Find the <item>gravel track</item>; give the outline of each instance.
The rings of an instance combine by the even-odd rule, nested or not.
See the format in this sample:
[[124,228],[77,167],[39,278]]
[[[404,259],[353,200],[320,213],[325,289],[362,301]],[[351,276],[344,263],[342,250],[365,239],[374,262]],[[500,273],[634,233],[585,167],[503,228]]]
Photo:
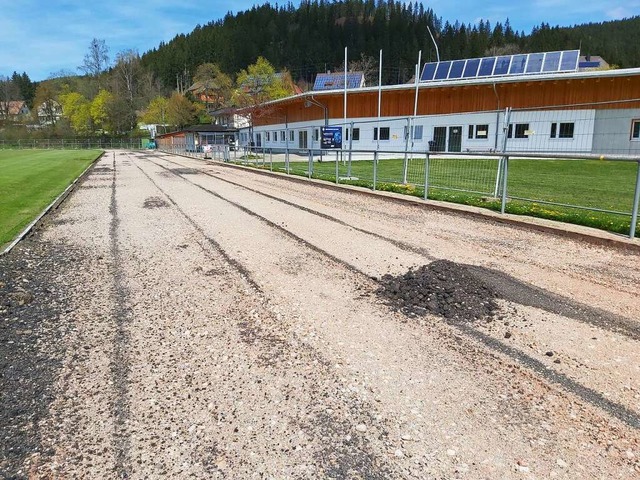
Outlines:
[[0,260],[2,384],[3,411],[0,475],[5,478],[629,478],[640,477],[640,354],[637,347],[640,312],[640,254],[590,245],[516,227],[416,207],[163,154],[108,152],[66,202],[29,238]]

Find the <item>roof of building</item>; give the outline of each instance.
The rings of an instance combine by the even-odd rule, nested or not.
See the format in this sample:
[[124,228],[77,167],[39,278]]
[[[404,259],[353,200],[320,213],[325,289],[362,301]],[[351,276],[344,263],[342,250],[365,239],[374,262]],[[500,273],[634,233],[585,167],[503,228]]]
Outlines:
[[[572,80],[584,80],[592,78],[609,78],[635,76],[640,76],[640,68],[601,70],[550,73],[532,74],[525,76],[513,76],[446,80],[435,82],[419,82],[418,86],[421,91],[425,90],[452,87],[494,85],[518,83],[527,83],[545,81]],[[264,103],[270,105],[295,101],[304,101],[305,97],[314,96],[320,97],[343,93],[342,89],[306,92],[301,95],[287,97]],[[387,85],[379,88],[383,91],[402,91],[416,88],[415,84],[407,84]],[[378,87],[364,87],[356,90],[356,94],[364,94],[378,91]]]
[[220,125],[210,124],[202,124],[200,125],[194,125],[175,131],[157,135],[157,137],[161,138],[167,136],[172,136],[177,134],[188,133],[233,133],[238,131],[238,129],[234,128],[225,127]]
[[0,102],[1,107],[2,105],[2,110],[7,110],[8,115],[19,115],[23,109],[27,108],[26,109],[27,113],[29,110],[26,105],[26,101],[18,101]]

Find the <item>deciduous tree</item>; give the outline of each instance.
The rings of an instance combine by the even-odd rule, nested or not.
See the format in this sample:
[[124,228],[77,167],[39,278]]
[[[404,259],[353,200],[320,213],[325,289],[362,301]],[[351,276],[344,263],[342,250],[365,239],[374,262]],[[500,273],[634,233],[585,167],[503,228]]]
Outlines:
[[178,92],[174,92],[168,101],[167,106],[167,118],[169,123],[179,128],[186,126],[195,122],[197,118],[196,115],[196,109],[193,103]]
[[88,51],[84,58],[82,65],[78,68],[86,74],[90,76],[97,77],[108,68],[109,61],[108,48],[105,41],[106,40],[94,38],[90,43]]
[[81,94],[77,92],[69,92],[59,96],[60,102],[63,110],[63,114],[69,121],[72,127],[77,134],[84,135],[90,134],[94,131],[91,115],[91,103]]

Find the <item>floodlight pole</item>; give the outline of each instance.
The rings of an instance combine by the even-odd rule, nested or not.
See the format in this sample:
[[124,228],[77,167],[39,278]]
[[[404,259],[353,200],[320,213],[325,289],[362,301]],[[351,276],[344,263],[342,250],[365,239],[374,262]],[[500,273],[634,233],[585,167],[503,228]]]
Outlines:
[[439,50],[437,44],[429,26],[427,26],[427,29],[429,33],[436,50],[437,61],[440,62]]

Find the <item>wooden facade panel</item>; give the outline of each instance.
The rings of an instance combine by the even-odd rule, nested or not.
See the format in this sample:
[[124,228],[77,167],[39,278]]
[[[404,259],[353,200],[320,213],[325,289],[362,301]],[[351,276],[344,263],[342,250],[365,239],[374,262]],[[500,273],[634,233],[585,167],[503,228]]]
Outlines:
[[[566,79],[496,84],[495,91],[492,85],[469,85],[445,86],[437,88],[420,88],[417,115],[431,115],[486,111],[492,111],[508,107],[520,109],[561,106],[565,109],[574,105],[578,108],[591,108],[587,104],[635,99],[640,99],[640,76],[607,78]],[[324,110],[316,105],[305,107],[304,97],[297,99],[291,99],[265,116],[254,120],[255,125],[265,125],[279,123],[323,120]],[[382,91],[381,115],[385,117],[407,116],[413,115],[415,88],[408,85],[406,89]],[[359,92],[351,90],[348,94],[348,118],[376,117],[378,106],[378,91]],[[330,119],[337,120],[343,118],[343,94],[340,92],[333,95],[318,95],[316,101],[327,105]],[[640,108],[640,102],[596,106],[592,108]]]

